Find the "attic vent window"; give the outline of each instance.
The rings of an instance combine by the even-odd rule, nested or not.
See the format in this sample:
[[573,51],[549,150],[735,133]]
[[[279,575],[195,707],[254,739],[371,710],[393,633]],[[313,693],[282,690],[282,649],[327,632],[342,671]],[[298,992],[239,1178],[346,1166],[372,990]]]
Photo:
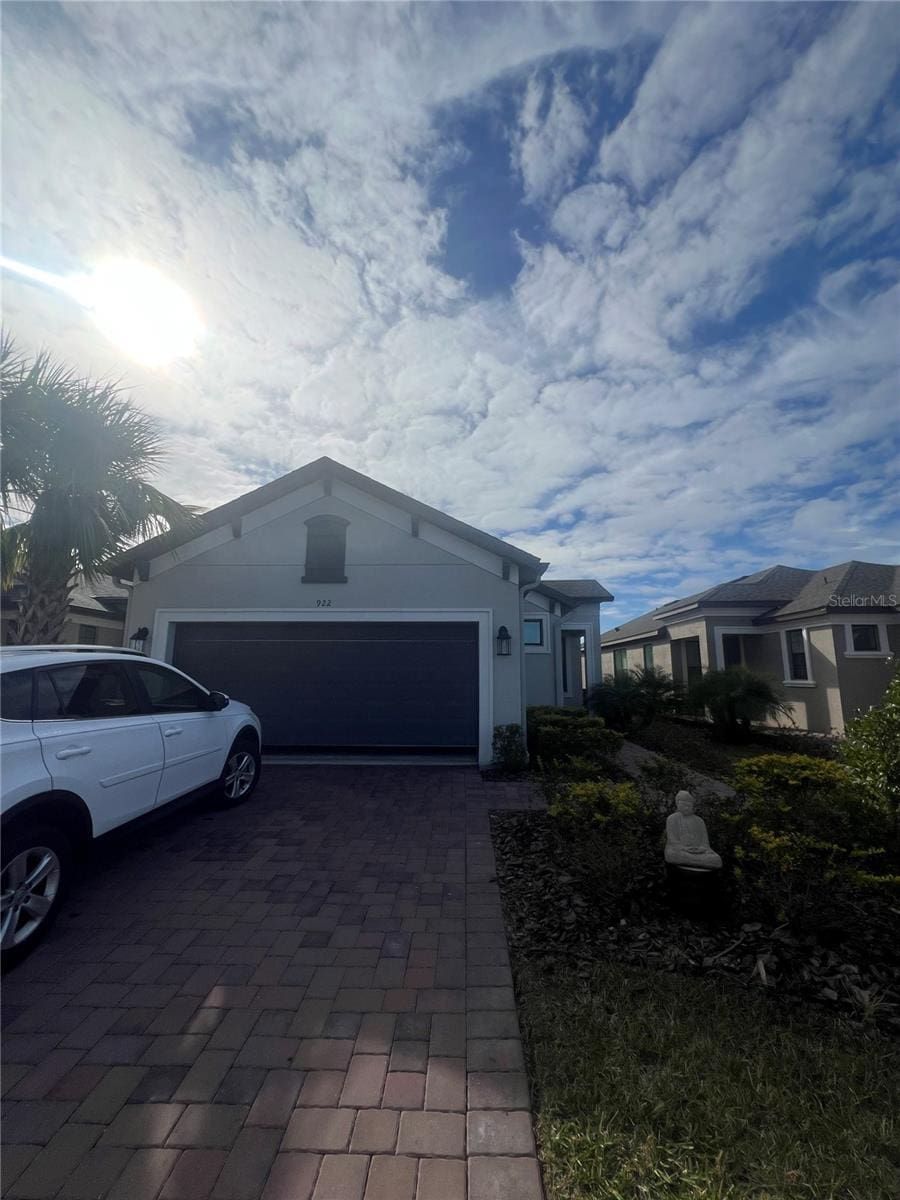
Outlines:
[[345,583],[346,533],[349,522],[339,517],[331,515],[321,515],[307,519],[307,542],[305,572],[302,578],[303,583]]

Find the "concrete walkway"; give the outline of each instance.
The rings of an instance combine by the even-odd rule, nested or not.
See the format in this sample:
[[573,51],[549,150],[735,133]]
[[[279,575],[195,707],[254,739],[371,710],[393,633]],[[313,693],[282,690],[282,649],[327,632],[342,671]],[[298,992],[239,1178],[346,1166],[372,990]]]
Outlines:
[[[618,765],[635,779],[640,778],[642,765],[659,760],[662,756],[626,739],[617,759]],[[691,785],[698,793],[707,792],[727,798],[732,797],[736,794],[735,789],[721,780],[693,770],[677,760],[670,760],[685,771],[689,778]]]
[[475,768],[269,766],[257,794],[243,807],[220,813],[188,811],[99,851],[48,941],[8,976],[5,988],[3,1193],[11,1200],[101,1200],[522,1200],[539,1200],[542,1194],[488,822],[490,809],[533,805],[528,784],[484,784]]

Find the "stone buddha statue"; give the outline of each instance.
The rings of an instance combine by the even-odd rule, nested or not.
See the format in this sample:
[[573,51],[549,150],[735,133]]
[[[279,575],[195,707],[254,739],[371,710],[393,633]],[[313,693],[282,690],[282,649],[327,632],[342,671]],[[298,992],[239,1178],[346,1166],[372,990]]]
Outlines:
[[717,870],[722,868],[722,859],[710,846],[705,822],[696,814],[694,796],[688,791],[682,790],[676,794],[676,810],[667,818],[666,829],[665,861],[670,864],[704,870]]

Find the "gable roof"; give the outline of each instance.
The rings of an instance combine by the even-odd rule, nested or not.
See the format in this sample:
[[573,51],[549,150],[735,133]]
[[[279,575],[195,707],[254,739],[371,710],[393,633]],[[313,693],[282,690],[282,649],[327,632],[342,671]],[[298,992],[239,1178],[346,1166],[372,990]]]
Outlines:
[[117,576],[127,576],[138,563],[145,562],[177,548],[212,530],[234,523],[245,515],[313,482],[327,479],[343,481],[436,526],[517,564],[532,578],[539,578],[546,565],[540,558],[385,485],[328,457],[324,456],[199,516],[187,529],[163,533],[132,548],[109,563],[107,568]]
[[[900,605],[887,603],[891,595],[900,599],[900,566],[851,561],[817,571],[790,567],[779,564],[711,587],[687,597],[672,601],[603,633],[604,644],[609,645],[643,635],[654,636],[662,632],[668,619],[689,608],[698,607],[700,617],[705,606],[760,606],[761,612],[753,618],[753,624],[762,624],[807,612],[851,611],[850,601],[854,599],[857,611],[864,607],[897,611]],[[865,605],[859,603],[861,596],[871,601]]]

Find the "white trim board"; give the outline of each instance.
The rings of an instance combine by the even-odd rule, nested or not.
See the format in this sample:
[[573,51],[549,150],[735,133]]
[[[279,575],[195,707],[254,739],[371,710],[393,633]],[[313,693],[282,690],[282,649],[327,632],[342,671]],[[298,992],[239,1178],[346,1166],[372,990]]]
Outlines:
[[[331,491],[327,492],[322,481],[314,481],[245,514],[241,520],[243,537],[265,525],[328,498],[337,501],[338,512],[341,504],[379,520],[412,537],[412,518],[409,511],[373,496],[342,480],[334,479]],[[504,557],[422,518],[418,523],[417,538],[496,577],[503,577]],[[171,551],[165,551],[150,559],[148,575],[152,578],[234,539],[231,525],[225,524],[201,534]],[[511,564],[510,583],[518,584],[518,564]]]
[[[816,685],[813,674],[811,647],[808,628],[794,625],[789,628],[779,629],[781,650],[783,663],[783,678],[782,682],[785,686],[798,687],[815,687]],[[808,679],[804,680],[798,680],[790,678],[790,664],[787,643],[787,633],[797,631],[802,634]]]
[[492,760],[493,715],[494,622],[492,609],[415,609],[411,610],[315,609],[156,609],[148,654],[171,663],[173,659],[175,625],[179,623],[288,622],[332,621],[345,623],[366,621],[411,623],[422,622],[469,622],[478,624],[478,686],[479,764],[487,766]]
[[[862,658],[875,659],[892,657],[887,630],[888,621],[881,619],[870,620],[864,619],[842,622],[844,629],[844,656],[851,658]],[[853,625],[873,625],[878,629],[879,649],[875,651],[858,651],[853,649],[852,630]]]

